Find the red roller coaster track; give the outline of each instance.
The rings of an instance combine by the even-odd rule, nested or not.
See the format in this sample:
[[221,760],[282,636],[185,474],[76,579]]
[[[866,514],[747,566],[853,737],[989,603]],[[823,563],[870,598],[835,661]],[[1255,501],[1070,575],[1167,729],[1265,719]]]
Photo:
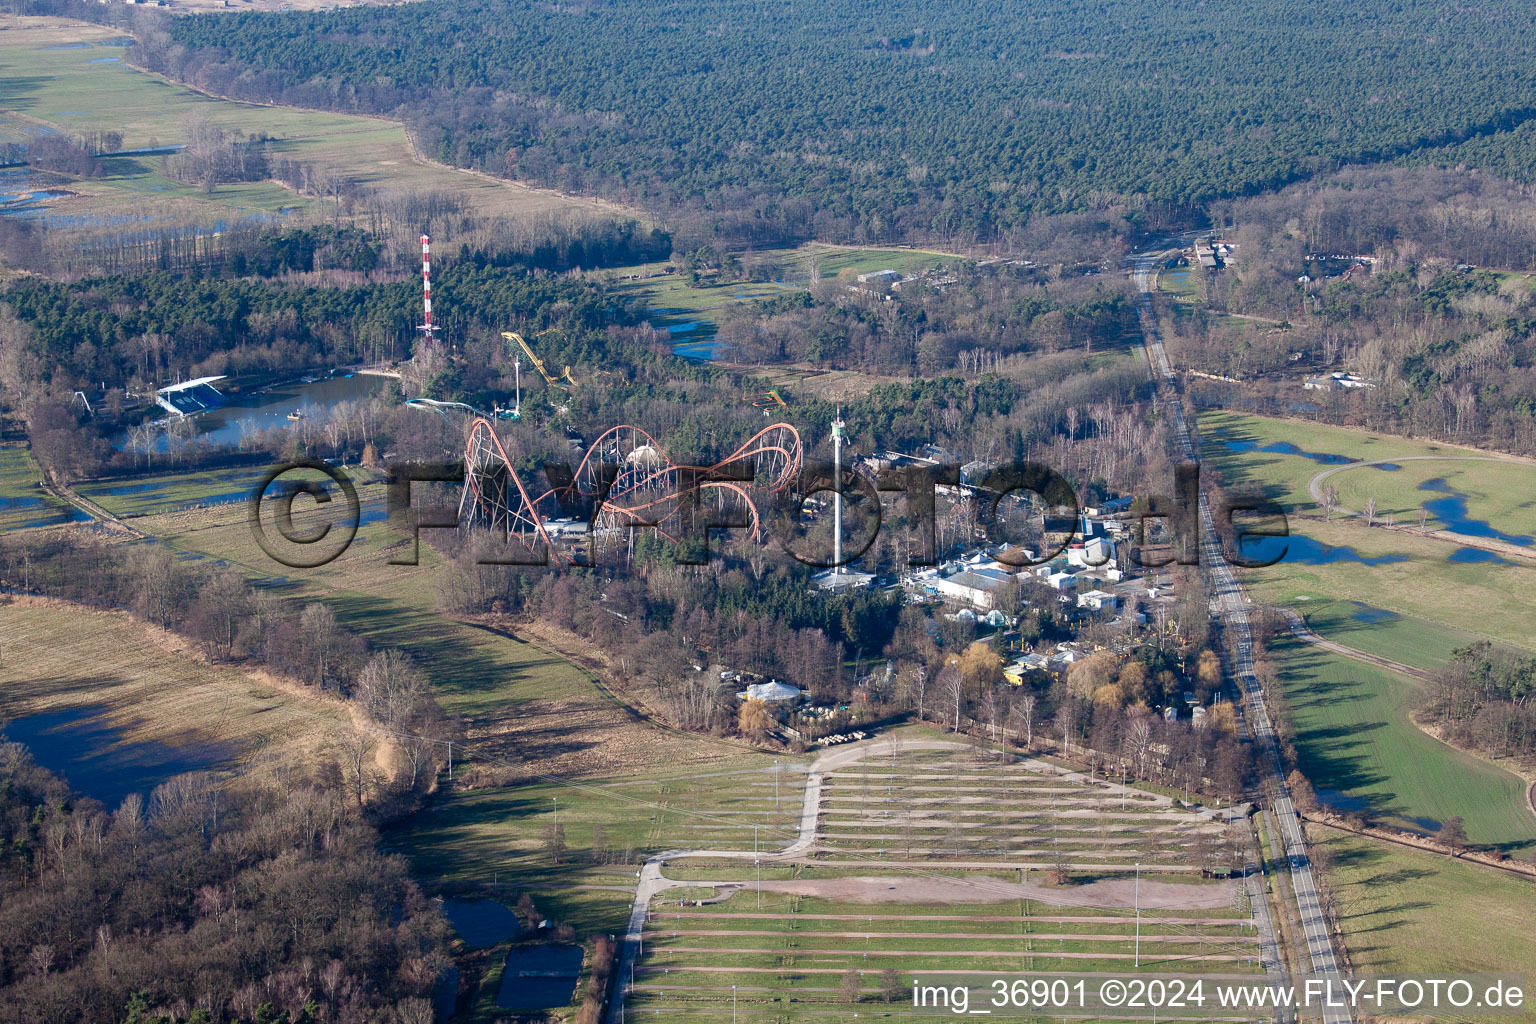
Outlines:
[[465,449],[466,473],[460,508],[460,524],[500,530],[532,550],[542,541],[545,550],[555,550],[544,520],[572,509],[592,509],[593,541],[625,532],[636,526],[651,527],[674,542],[690,512],[706,499],[715,505],[709,523],[746,522],[755,540],[762,536],[762,520],[752,496],[752,489],[781,492],[798,478],[803,462],[803,445],[796,429],[781,422],[764,428],[718,463],[703,466],[673,463],[656,440],[641,428],[621,424],[602,433],[590,446],[568,480],[552,481],[550,488],[533,496],[524,485],[490,421],[477,417],[470,427]]

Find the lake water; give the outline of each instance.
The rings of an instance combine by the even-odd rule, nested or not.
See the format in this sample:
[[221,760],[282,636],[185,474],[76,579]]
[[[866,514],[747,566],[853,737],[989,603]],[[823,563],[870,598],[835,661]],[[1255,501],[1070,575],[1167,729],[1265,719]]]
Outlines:
[[1353,547],[1333,547],[1302,534],[1293,534],[1287,537],[1262,537],[1244,534],[1240,541],[1243,555],[1256,562],[1283,562],[1310,565],[1318,565],[1351,562],[1372,566],[1405,561],[1407,556],[1395,553],[1376,556],[1363,556]]
[[1289,442],[1276,442],[1261,446],[1254,441],[1220,438],[1221,443],[1230,451],[1239,453],[1256,452],[1293,455],[1307,458],[1320,464],[1329,465],[1345,465],[1355,461],[1352,457],[1331,453],[1323,453],[1306,451]]
[[1467,495],[1450,487],[1442,478],[1433,478],[1420,484],[1418,490],[1441,493],[1443,497],[1432,499],[1424,502],[1424,507],[1448,530],[1469,536],[1493,539],[1519,546],[1529,546],[1536,544],[1536,540],[1528,536],[1508,534],[1499,530],[1486,521],[1469,517],[1467,510]]
[[[283,384],[253,394],[241,396],[225,393],[228,405],[194,415],[191,420],[195,436],[208,439],[221,446],[234,447],[247,433],[289,425],[289,415],[295,413],[322,420],[327,417],[331,408],[344,401],[362,399],[377,395],[385,385],[394,383],[391,379],[372,375],[346,375]],[[115,443],[121,448],[126,442],[121,436]],[[214,385],[217,389],[224,381]]]
[[568,1006],[574,997],[583,957],[582,947],[570,945],[543,945],[515,951],[508,954],[496,1002],[498,1007],[512,1009],[551,1009]]
[[205,740],[176,746],[157,741],[123,742],[121,729],[104,720],[105,706],[88,706],[19,717],[10,721],[3,732],[8,739],[26,745],[39,765],[66,777],[72,787],[114,809],[129,793],[147,794],[175,775],[212,768],[231,759],[240,752],[236,745]]
[[515,912],[500,902],[489,900],[449,900],[443,902],[443,914],[468,946],[475,948],[486,948],[515,937],[521,932],[521,924]]

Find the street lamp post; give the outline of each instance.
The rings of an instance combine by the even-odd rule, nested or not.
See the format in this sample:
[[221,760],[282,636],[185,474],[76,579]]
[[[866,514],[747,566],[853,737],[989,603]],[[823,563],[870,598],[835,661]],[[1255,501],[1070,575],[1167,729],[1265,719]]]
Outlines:
[[1135,950],[1135,965],[1139,970],[1140,919],[1139,912],[1139,871],[1140,865],[1137,861],[1136,866],[1135,899],[1136,931]]

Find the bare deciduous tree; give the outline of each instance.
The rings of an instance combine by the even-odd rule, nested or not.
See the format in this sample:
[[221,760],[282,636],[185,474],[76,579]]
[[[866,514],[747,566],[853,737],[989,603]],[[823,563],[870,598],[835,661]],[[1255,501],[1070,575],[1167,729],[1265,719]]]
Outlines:
[[952,731],[959,732],[964,692],[964,676],[957,662],[943,666],[936,679],[939,696],[952,711]]
[[364,729],[343,729],[338,736],[338,742],[344,756],[344,762],[357,804],[362,806],[366,784],[369,776],[368,759],[376,744],[375,738]]

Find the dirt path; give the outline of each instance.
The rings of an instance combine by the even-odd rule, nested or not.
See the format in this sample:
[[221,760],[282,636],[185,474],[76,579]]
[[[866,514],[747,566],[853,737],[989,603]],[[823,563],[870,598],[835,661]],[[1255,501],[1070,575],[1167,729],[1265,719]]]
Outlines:
[[[1308,491],[1313,500],[1321,507],[1322,484],[1329,478],[1338,473],[1359,468],[1384,465],[1396,465],[1407,462],[1432,461],[1480,461],[1532,467],[1531,460],[1509,455],[1436,455],[1432,456],[1407,456],[1354,462],[1330,468],[1315,475],[1308,483]],[[1458,545],[1492,552],[1501,556],[1529,559],[1536,558],[1536,550],[1487,538],[1470,536],[1446,530],[1424,531],[1412,530],[1414,534]],[[1334,511],[1345,516],[1360,516],[1360,512],[1337,505]],[[1407,532],[1411,528],[1394,526],[1385,529]]]
[[[1124,943],[1127,939],[1123,933],[1029,932],[1025,933],[971,932],[946,932],[941,936],[946,940],[999,940],[1042,939],[1068,941]],[[866,930],[843,931],[792,932],[797,939],[845,938],[922,940],[931,937],[930,933],[912,932],[887,932]],[[1183,943],[1212,945],[1257,942],[1257,936],[1212,936],[1153,934],[1142,934],[1141,942]],[[711,937],[742,937],[763,939],[777,933],[741,930],[699,930],[689,929],[682,933],[686,938]],[[662,924],[648,931],[654,945],[658,938],[664,939],[670,930]],[[1037,923],[1050,919],[1030,918]],[[1126,923],[1123,917],[1118,923]]]
[[[1055,906],[1103,909],[1132,908],[1215,910],[1230,905],[1229,887],[1122,878],[1098,880],[1084,885],[1055,887],[985,877],[948,877],[935,872],[957,868],[998,869],[998,862],[918,862],[818,861],[814,867],[847,867],[874,870],[926,869],[933,873],[919,876],[853,877],[761,881],[755,884],[766,890],[859,903],[991,903],[1026,898]],[[617,967],[618,978],[632,977],[653,898],[672,888],[723,887],[716,883],[667,879],[662,872],[669,860],[685,858],[775,862],[798,861],[815,845],[823,790],[833,772],[868,757],[910,750],[968,751],[968,746],[953,741],[893,736],[839,747],[821,753],[809,767],[798,838],[779,851],[757,854],[751,851],[675,850],[657,854],[643,864]],[[1036,768],[1063,780],[1095,785],[1086,775],[1032,760]],[[606,1024],[622,1024],[625,993],[621,985],[607,1007]],[[1203,812],[1207,819],[1225,821],[1229,810]],[[1072,865],[1112,871],[1115,866]],[[1030,870],[1043,870],[1050,865],[1030,865]],[[911,955],[911,951],[890,951],[891,955]],[[1003,865],[1007,870],[1022,869],[1022,865]],[[724,883],[739,890],[743,883]],[[1157,797],[1157,801],[1172,804],[1169,798]],[[1099,954],[1081,954],[1087,958],[1101,958]]]
[[[850,914],[821,914],[800,912],[794,915],[796,921],[844,921],[871,922],[876,915],[883,920],[894,919],[906,921],[953,921],[1019,924],[1020,915],[929,915],[913,916],[882,914],[878,915]],[[783,913],[709,913],[687,910],[667,910],[665,918],[700,918],[714,921],[755,920],[783,920]],[[1231,917],[1159,917],[1143,913],[1141,920],[1144,926],[1167,924],[1179,926],[1229,926],[1235,923]],[[1124,925],[1124,916],[1067,916],[1051,913],[1035,915],[1034,920],[1047,920],[1060,924],[1091,924]]]
[[[1083,952],[1053,950],[1017,951],[1012,952],[989,950],[910,950],[871,949],[859,951],[870,957],[878,956],[938,958],[962,957],[972,960],[980,958],[985,959],[1025,958],[1140,961],[1143,954],[1108,950]],[[699,947],[667,945],[663,947],[667,952],[710,954],[726,953],[744,955],[783,956],[787,954],[784,948],[771,949]],[[846,949],[825,949],[796,947],[790,951],[797,956],[846,956],[850,951]],[[1247,962],[1251,957],[1230,954],[1212,954],[1200,953],[1198,959],[1204,962]],[[1178,957],[1183,960],[1194,958],[1194,954],[1185,954]],[[1149,940],[1144,936],[1141,941],[1145,943]]]
[[1378,666],[1403,675],[1426,681],[1431,678],[1431,673],[1408,665],[1352,648],[1324,638],[1312,631],[1301,615],[1290,609],[1275,608],[1286,618],[1293,636],[1308,643],[1350,658]]

